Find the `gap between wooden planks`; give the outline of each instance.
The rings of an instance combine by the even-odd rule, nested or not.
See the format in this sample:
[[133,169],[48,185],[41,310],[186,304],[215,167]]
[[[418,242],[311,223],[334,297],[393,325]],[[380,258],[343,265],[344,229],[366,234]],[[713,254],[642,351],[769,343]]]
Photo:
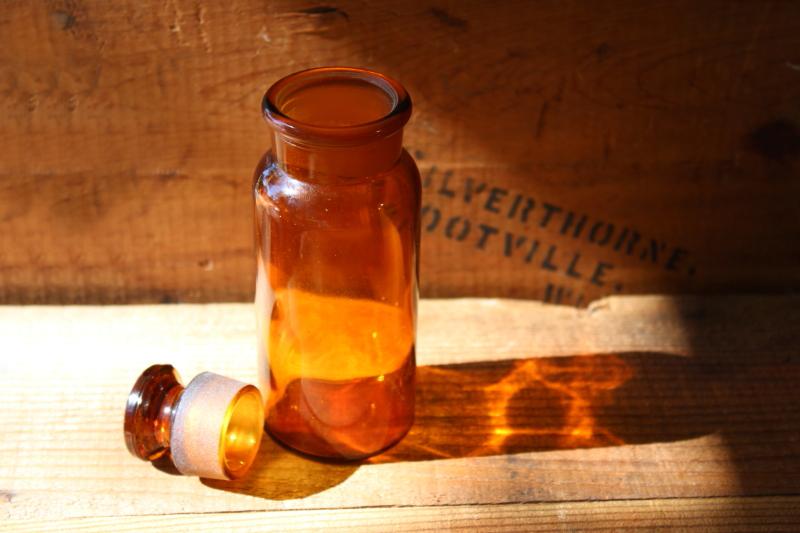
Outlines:
[[[652,296],[608,298],[582,310],[524,301],[470,299],[421,301],[419,327],[420,390],[417,426],[398,447],[366,464],[333,465],[302,459],[267,440],[249,477],[227,484],[167,475],[127,455],[121,433],[122,405],[139,371],[154,362],[173,362],[187,380],[204,369],[255,381],[253,307],[240,304],[111,307],[0,307],[0,334],[4,347],[0,367],[0,406],[0,514],[7,524],[21,520],[87,519],[94,516],[184,515],[272,510],[344,509],[393,506],[446,507],[435,512],[450,513],[454,506],[586,500],[653,500],[657,510],[666,499],[800,494],[800,461],[797,339],[800,332],[798,296],[735,296],[706,299]],[[790,516],[792,500],[775,499],[781,515]]]
[[360,508],[299,511],[261,511],[226,513],[202,513],[108,517],[91,517],[46,521],[37,520],[9,522],[2,528],[8,531],[116,531],[138,531],[155,528],[161,530],[218,531],[222,529],[245,531],[251,530],[280,532],[313,530],[411,532],[438,531],[467,531],[484,530],[514,532],[552,531],[562,529],[588,531],[652,531],[656,528],[684,529],[699,528],[706,532],[759,531],[773,533],[796,530],[800,514],[800,497],[771,497],[749,498],[720,498],[612,501],[602,502],[571,502],[524,504]]

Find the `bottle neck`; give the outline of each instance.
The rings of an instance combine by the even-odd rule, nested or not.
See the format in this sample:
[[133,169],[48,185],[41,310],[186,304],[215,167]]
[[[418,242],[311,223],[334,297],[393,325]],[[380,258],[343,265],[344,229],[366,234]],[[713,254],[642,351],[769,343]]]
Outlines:
[[328,145],[306,143],[288,136],[274,129],[272,133],[273,150],[275,161],[279,166],[289,171],[299,169],[309,177],[321,175],[355,178],[370,176],[386,171],[394,165],[402,154],[402,127],[389,135],[375,138],[364,143]]
[[185,389],[183,386],[178,384],[166,391],[161,402],[161,406],[155,427],[156,427],[155,436],[156,442],[165,448],[170,448],[170,439],[173,422],[173,417],[177,408],[178,403]]

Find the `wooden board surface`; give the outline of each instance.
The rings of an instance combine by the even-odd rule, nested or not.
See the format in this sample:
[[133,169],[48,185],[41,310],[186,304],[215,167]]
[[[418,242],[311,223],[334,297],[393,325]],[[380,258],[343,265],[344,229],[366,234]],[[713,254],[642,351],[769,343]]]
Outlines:
[[506,504],[487,506],[408,507],[312,510],[308,511],[264,511],[228,513],[198,513],[65,519],[56,521],[34,520],[12,521],[0,526],[4,530],[21,532],[38,531],[139,531],[153,528],[174,531],[272,531],[276,532],[322,530],[339,531],[426,532],[459,531],[547,532],[556,530],[577,531],[611,531],[698,530],[724,533],[754,531],[769,533],[795,532],[800,518],[800,497],[773,497],[751,498],[718,498],[616,501],[608,502],[570,502],[546,504]]
[[429,296],[520,296],[582,305],[604,294],[641,292],[782,291],[800,288],[800,231],[798,161],[800,147],[800,3],[794,2],[528,2],[344,1],[329,3],[246,0],[212,3],[196,1],[11,0],[0,7],[0,303],[223,301],[250,299],[253,288],[250,181],[253,167],[269,142],[258,104],[268,84],[295,70],[325,64],[349,64],[380,69],[400,79],[413,95],[416,110],[405,141],[419,162],[425,181],[423,221],[422,289]]
[[[204,369],[255,382],[254,318],[251,305],[235,304],[108,307],[0,307],[0,336],[3,340],[0,383],[0,522],[24,529],[51,521],[59,527],[143,527],[164,515],[168,523],[191,527],[199,521],[241,520],[243,526],[261,521],[259,511],[299,511],[271,517],[277,528],[338,518],[365,526],[391,520],[400,529],[431,520],[442,528],[475,525],[519,527],[520,522],[554,520],[599,528],[603,520],[633,528],[640,519],[695,525],[733,524],[735,517],[780,528],[799,520],[797,500],[778,496],[800,496],[800,398],[797,341],[800,335],[800,297],[774,296],[715,297],[624,296],[604,299],[583,310],[532,302],[492,299],[422,300],[420,314],[417,424],[397,447],[362,464],[327,464],[304,459],[267,440],[247,478],[228,483],[168,475],[127,454],[122,437],[122,409],[133,380],[150,363],[170,362],[188,379]],[[324,509],[352,510],[325,515]],[[546,507],[514,506],[550,502]],[[424,507],[417,516],[406,507]]]

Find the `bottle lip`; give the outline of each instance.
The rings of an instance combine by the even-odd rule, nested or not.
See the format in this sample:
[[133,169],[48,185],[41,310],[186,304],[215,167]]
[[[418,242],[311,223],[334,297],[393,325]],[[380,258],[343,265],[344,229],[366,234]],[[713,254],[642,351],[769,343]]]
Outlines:
[[[294,73],[275,82],[266,92],[262,101],[262,110],[267,121],[278,130],[284,134],[300,141],[308,141],[324,144],[345,144],[362,143],[371,139],[388,136],[403,127],[409,120],[412,109],[411,98],[403,86],[397,81],[381,73],[367,69],[352,67],[332,66],[312,68]],[[295,90],[304,85],[326,79],[358,79],[373,84],[387,93],[392,100],[392,106],[389,112],[383,116],[367,122],[341,126],[326,126],[300,121],[289,116],[283,112],[280,105],[281,97],[289,90]]]

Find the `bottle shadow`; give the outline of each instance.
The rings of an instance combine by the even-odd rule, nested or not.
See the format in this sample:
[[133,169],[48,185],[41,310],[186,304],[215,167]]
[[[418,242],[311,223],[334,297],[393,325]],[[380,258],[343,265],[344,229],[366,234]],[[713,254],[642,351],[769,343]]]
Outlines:
[[[699,358],[656,352],[632,352],[536,358],[419,367],[417,373],[416,422],[408,434],[395,448],[360,463],[340,463],[312,460],[282,447],[266,436],[253,467],[244,479],[228,482],[202,480],[213,488],[277,500],[302,498],[336,486],[352,475],[363,464],[420,461],[556,450],[564,450],[676,441],[720,432],[736,458],[753,446],[753,436],[766,433],[786,435],[800,426],[800,389],[794,385],[799,377],[797,366],[766,361],[755,363],[740,360]],[[798,490],[798,478],[788,476],[786,489]],[[787,455],[795,471],[799,471],[800,455]]]

